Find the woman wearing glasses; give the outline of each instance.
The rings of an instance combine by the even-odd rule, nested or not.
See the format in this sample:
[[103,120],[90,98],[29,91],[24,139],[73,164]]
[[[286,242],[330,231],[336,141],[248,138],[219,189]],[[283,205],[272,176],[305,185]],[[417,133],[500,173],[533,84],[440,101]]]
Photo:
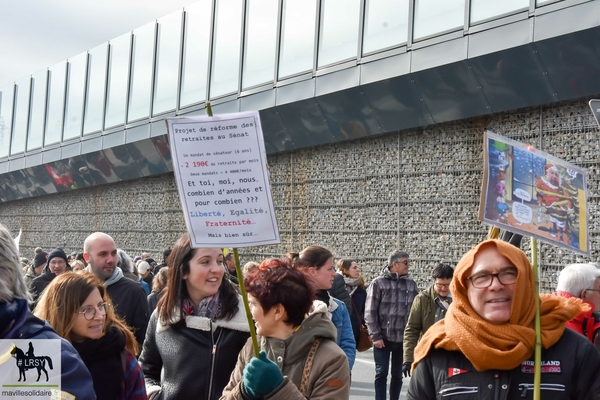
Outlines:
[[454,272],[453,268],[448,265],[439,263],[434,269],[432,273],[433,283],[426,289],[420,292],[415,298],[413,302],[408,320],[404,333],[403,364],[402,371],[405,377],[410,376],[410,371],[411,365],[414,359],[413,355],[414,349],[422,336],[432,325],[445,317],[448,308],[452,300],[449,288]]
[[48,321],[58,334],[72,343],[92,375],[94,387],[98,400],[109,399],[137,400],[147,398],[142,371],[134,356],[139,349],[134,335],[115,314],[103,285],[93,274],[86,272],[79,273],[67,272],[54,279],[43,293],[35,310],[35,315]]

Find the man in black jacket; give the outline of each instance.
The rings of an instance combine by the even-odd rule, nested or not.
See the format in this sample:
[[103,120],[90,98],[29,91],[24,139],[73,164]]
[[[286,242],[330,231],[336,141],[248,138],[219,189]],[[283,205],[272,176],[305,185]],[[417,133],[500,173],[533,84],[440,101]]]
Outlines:
[[[455,400],[466,399],[487,399],[508,400],[522,398],[533,399],[535,363],[534,359],[535,337],[534,321],[536,302],[532,269],[526,255],[518,248],[500,240],[487,240],[466,253],[458,264],[450,288],[454,299],[445,318],[434,325],[426,332],[414,352],[413,372],[407,395],[408,400],[434,400],[442,397]],[[600,354],[588,339],[564,327],[566,322],[581,312],[583,304],[575,300],[551,295],[540,295],[541,361],[539,368],[541,373],[540,394],[544,400],[567,400],[600,399]]]
[[138,283],[124,277],[123,272],[117,266],[117,250],[113,237],[101,232],[96,232],[87,237],[84,243],[84,257],[88,265],[87,269],[103,281],[117,315],[123,318],[128,326],[133,328],[133,332],[141,348],[144,340],[149,319],[147,299],[144,291]]
[[55,277],[67,271],[71,271],[71,268],[67,261],[67,254],[60,248],[56,248],[48,254],[46,263],[41,275],[37,277],[30,283],[29,290],[32,296],[32,301],[31,308],[33,309],[37,303],[37,301],[42,292]]

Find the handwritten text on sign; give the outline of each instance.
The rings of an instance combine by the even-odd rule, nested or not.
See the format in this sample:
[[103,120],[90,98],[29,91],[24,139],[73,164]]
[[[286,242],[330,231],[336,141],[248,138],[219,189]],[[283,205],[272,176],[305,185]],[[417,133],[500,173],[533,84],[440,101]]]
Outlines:
[[194,247],[246,247],[280,242],[268,177],[262,131],[258,111],[208,117],[175,118],[167,120],[177,184],[188,229]]

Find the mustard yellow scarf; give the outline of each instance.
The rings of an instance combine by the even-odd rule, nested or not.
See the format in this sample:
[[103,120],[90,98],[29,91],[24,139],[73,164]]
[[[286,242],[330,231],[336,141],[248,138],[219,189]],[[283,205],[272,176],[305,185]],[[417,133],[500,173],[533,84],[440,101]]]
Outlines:
[[[533,355],[535,341],[534,318],[535,314],[534,281],[532,269],[526,255],[519,249],[508,243],[495,239],[482,242],[464,255],[457,266],[450,288],[453,297],[453,301],[444,320],[439,321],[428,330],[415,349],[413,368],[423,359],[432,348],[441,348],[451,351],[461,351],[478,371],[492,369],[509,370],[518,366]],[[510,322],[504,324],[492,324],[480,317],[473,309],[468,300],[466,283],[478,251],[487,246],[493,246],[519,270],[512,302]],[[550,295],[540,295],[540,308],[542,335],[542,347],[548,348],[558,341],[564,332],[566,322],[579,314],[584,306],[580,300],[574,298],[568,299]]]

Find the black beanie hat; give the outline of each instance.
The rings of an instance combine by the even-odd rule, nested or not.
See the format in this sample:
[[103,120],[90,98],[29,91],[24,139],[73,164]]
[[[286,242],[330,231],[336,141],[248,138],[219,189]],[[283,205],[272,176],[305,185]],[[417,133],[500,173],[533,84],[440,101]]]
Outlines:
[[42,251],[41,251],[37,253],[36,254],[34,258],[34,268],[36,268],[42,265],[46,264],[48,255],[46,252]]
[[49,266],[49,264],[52,258],[60,257],[60,258],[64,259],[68,266],[68,261],[67,256],[63,249],[59,248],[56,248],[50,252],[47,258],[47,262],[46,265]]

